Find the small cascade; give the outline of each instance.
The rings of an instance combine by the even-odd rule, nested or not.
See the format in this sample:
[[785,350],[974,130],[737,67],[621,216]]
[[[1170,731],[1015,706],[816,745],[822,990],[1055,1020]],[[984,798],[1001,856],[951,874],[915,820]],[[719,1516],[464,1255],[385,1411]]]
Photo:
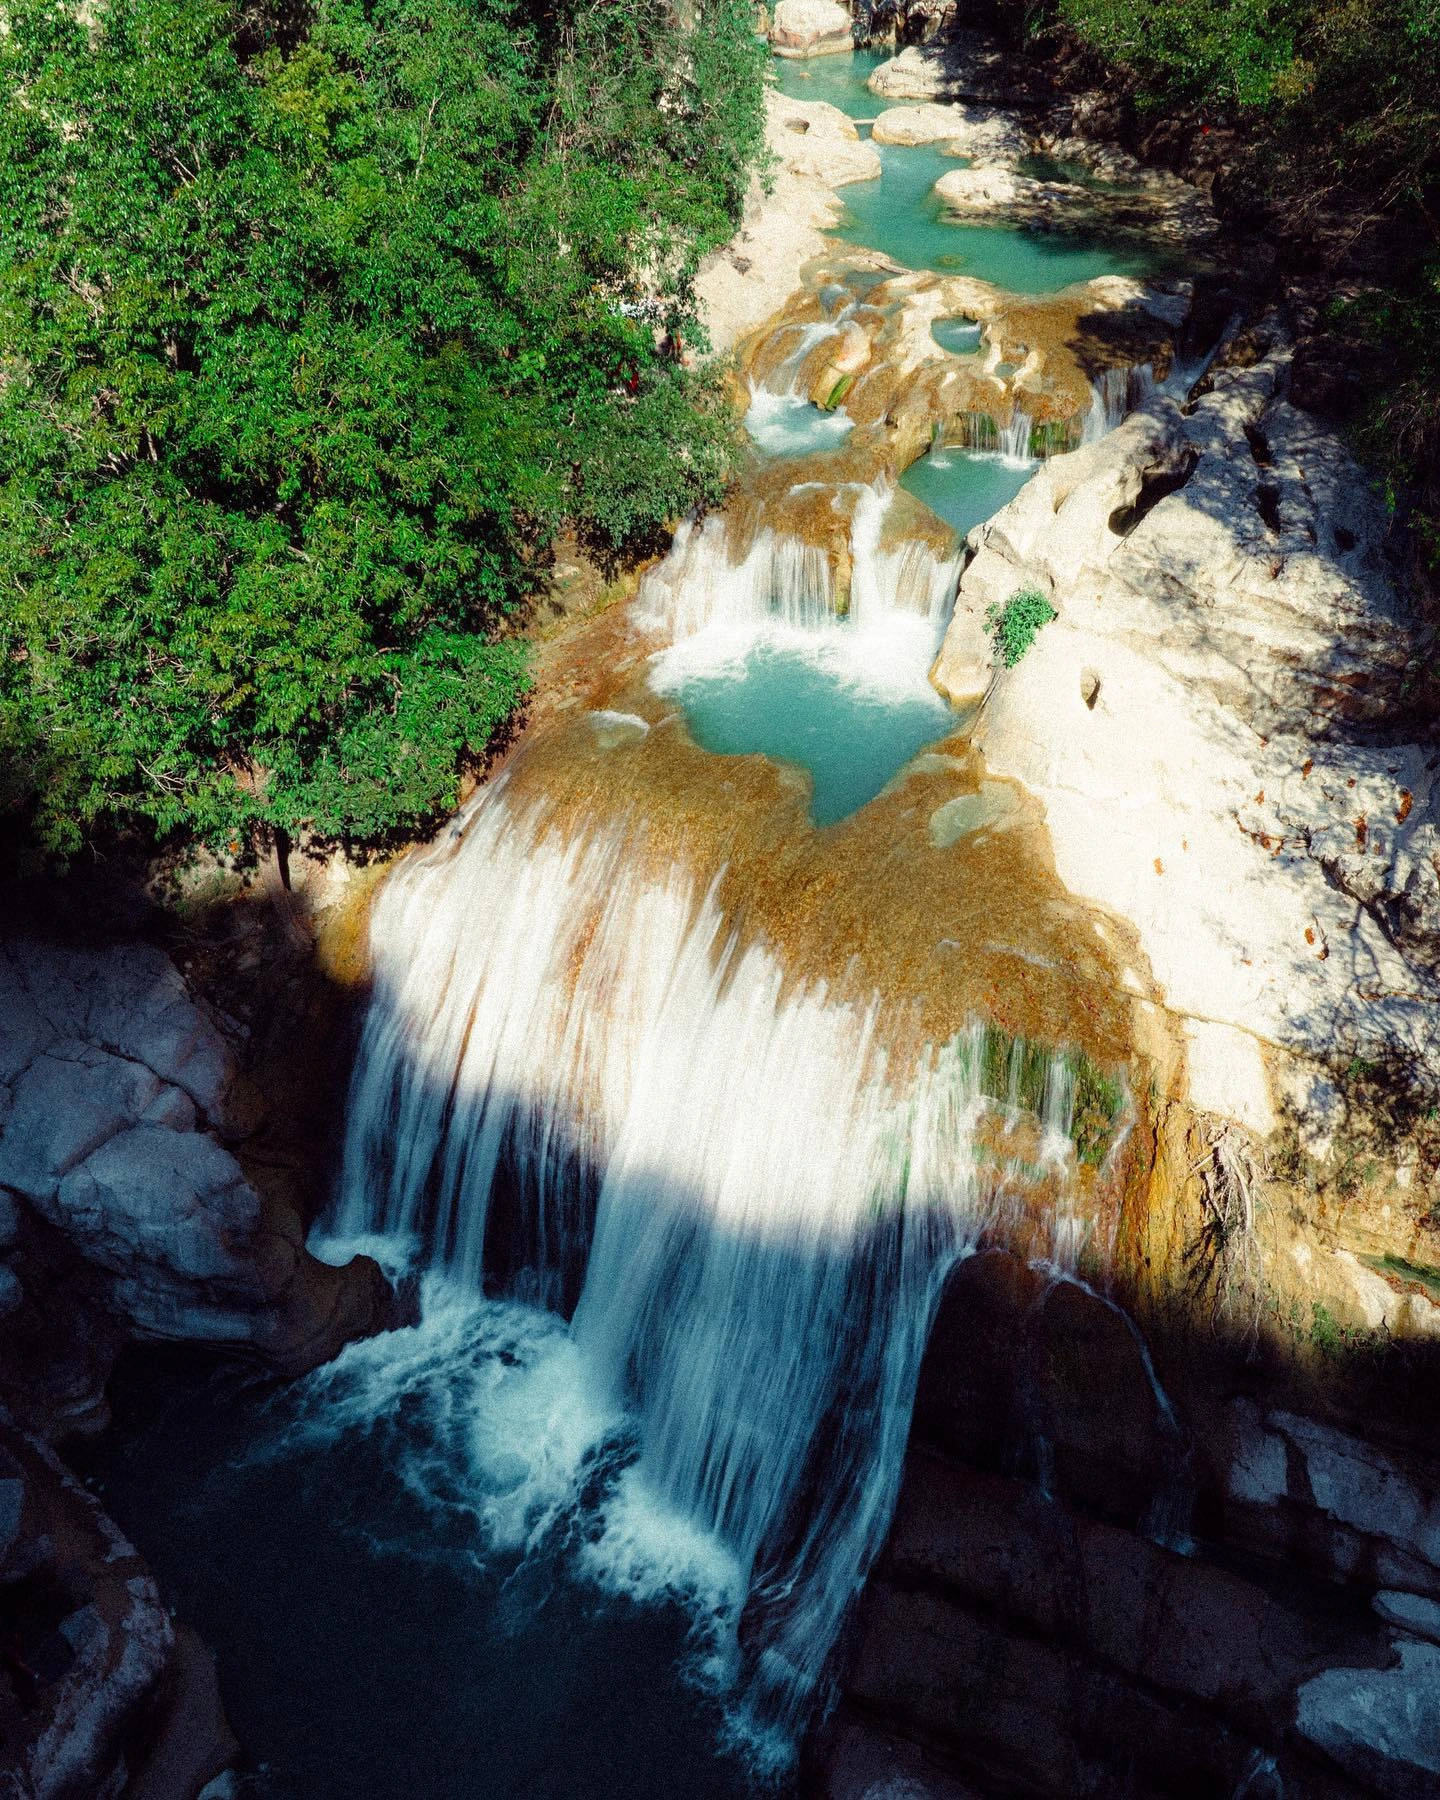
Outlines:
[[884,483],[873,486],[837,486],[835,496],[854,493],[849,525],[850,581],[844,619],[839,611],[831,550],[763,526],[739,560],[734,559],[725,518],[713,513],[701,524],[683,522],[667,557],[644,577],[636,603],[636,622],[676,644],[713,627],[721,629],[779,627],[807,635],[830,633],[843,624],[857,632],[882,632],[892,624],[903,634],[907,622],[923,618],[935,640],[926,653],[931,656],[949,621],[959,571],[960,553],[946,558],[922,538],[906,538],[887,548],[882,533],[894,490]]
[[355,1070],[335,1231],[408,1239],[426,1263],[478,1297],[487,1287],[572,1312],[581,1417],[628,1420],[636,1450],[605,1504],[586,1559],[631,1591],[646,1547],[635,1520],[654,1520],[657,1545],[713,1540],[734,1566],[731,1596],[710,1623],[738,1729],[760,1762],[778,1768],[793,1752],[848,1606],[889,1525],[923,1348],[945,1274],[1042,1158],[1062,1192],[1077,1167],[1069,1134],[1075,1087],[1064,1057],[1024,1049],[999,1056],[993,1034],[976,1027],[939,1046],[911,1042],[908,1004],[833,999],[824,986],[795,982],[765,942],[743,942],[717,902],[674,866],[659,874],[626,824],[566,839],[541,803],[515,807],[503,777],[386,883],[372,922],[375,987]]
[[1032,451],[1034,419],[1017,405],[1006,423],[1002,425],[985,413],[971,412],[962,415],[948,430],[947,439],[955,447],[975,453],[993,453],[1015,466],[1032,464],[1036,459]]
[[769,392],[779,395],[798,395],[800,391],[798,384],[808,357],[818,344],[839,334],[849,308],[834,319],[827,319],[805,325],[783,328],[796,332],[796,343],[776,365],[762,384]]
[[851,542],[852,564],[850,618],[859,631],[879,630],[888,622],[918,618],[928,621],[937,651],[950,620],[962,555],[942,556],[927,540],[911,537],[887,548],[883,542],[884,523],[893,492],[885,483],[861,489],[852,519]]
[[1147,363],[1125,367],[1106,369],[1092,382],[1092,399],[1081,429],[1081,444],[1096,443],[1125,420],[1130,412],[1142,405],[1155,390],[1154,368]]
[[770,621],[805,633],[825,630],[835,623],[833,575],[827,549],[765,528],[759,531],[740,560],[732,561],[726,518],[714,513],[699,524],[683,522],[665,559],[643,579],[635,607],[636,622],[676,643],[713,626],[746,626]]

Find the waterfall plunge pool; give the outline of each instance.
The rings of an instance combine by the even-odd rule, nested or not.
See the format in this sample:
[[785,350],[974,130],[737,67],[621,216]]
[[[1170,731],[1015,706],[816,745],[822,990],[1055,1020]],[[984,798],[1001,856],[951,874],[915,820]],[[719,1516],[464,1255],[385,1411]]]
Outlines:
[[722,1708],[704,1681],[710,1621],[725,1609],[731,1568],[720,1546],[635,1503],[624,1473],[634,1453],[627,1423],[586,1408],[575,1349],[560,1318],[513,1302],[480,1300],[427,1277],[422,1324],[361,1343],[289,1390],[240,1389],[196,1358],[160,1351],[123,1369],[116,1390],[116,1430],[101,1467],[103,1503],[140,1544],[176,1609],[216,1654],[226,1711],[248,1754],[236,1791],[245,1800],[614,1800],[739,1800],[754,1790],[740,1758],[722,1751]]
[[651,675],[652,688],[679,701],[692,736],[703,749],[719,755],[761,754],[808,770],[812,783],[810,817],[818,828],[837,823],[867,805],[920,750],[955,731],[961,721],[926,679],[935,648],[935,630],[925,618],[902,619],[891,613],[881,629],[864,629],[838,620],[826,631],[802,631],[779,624],[757,628],[713,626],[661,654]]
[[899,486],[944,520],[962,540],[976,526],[993,516],[1013,499],[1038,466],[1034,462],[990,452],[937,448],[910,465],[901,477]]

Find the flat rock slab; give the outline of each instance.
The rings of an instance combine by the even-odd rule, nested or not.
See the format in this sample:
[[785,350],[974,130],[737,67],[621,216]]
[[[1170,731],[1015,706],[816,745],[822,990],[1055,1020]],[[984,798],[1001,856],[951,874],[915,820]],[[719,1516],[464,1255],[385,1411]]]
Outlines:
[[942,142],[950,145],[955,155],[975,156],[998,162],[1023,156],[1029,148],[1027,136],[1013,116],[991,109],[960,104],[929,104],[888,108],[875,119],[871,138],[878,143],[913,146]]

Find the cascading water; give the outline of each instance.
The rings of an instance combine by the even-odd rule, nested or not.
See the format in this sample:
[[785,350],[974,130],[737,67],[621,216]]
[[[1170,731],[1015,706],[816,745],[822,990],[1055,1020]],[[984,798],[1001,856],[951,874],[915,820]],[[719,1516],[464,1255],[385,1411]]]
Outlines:
[[[765,942],[744,942],[717,902],[676,869],[656,874],[623,820],[593,836],[566,836],[542,808],[516,808],[502,779],[385,886],[373,922],[375,988],[354,1078],[336,1231],[401,1236],[477,1296],[488,1281],[557,1307],[578,1291],[570,1333],[591,1419],[627,1418],[637,1453],[603,1506],[589,1561],[633,1587],[647,1541],[635,1521],[660,1519],[660,1535],[717,1543],[732,1573],[713,1629],[738,1728],[761,1763],[782,1767],[806,1718],[845,1611],[888,1525],[928,1323],[946,1272],[1003,1204],[1008,1160],[979,1154],[987,1119],[1015,1131],[1027,1098],[986,1077],[987,1034],[972,1028],[942,1046],[908,1046],[905,1011],[793,982]],[[1062,1184],[1074,1158],[1067,1134],[1074,1090],[1058,1057],[1027,1103],[1042,1115],[1022,1154]]]
[[1092,382],[1092,400],[1082,425],[1081,444],[1096,443],[1125,420],[1130,412],[1143,405],[1155,389],[1154,371],[1148,363],[1103,370]]
[[[831,543],[823,548],[766,527],[735,557],[722,519],[682,529],[670,556],[646,578],[639,600],[639,618],[668,644],[652,664],[651,690],[680,701],[698,743],[723,755],[758,751],[806,767],[812,775],[812,816],[818,824],[836,823],[873,797],[916,751],[953,730],[955,718],[928,682],[928,672],[950,619],[959,560],[914,537],[887,544],[883,532],[893,495],[888,485],[839,484],[816,492]],[[849,580],[838,585],[831,560],[843,547]]]
[[845,307],[837,317],[786,329],[796,340],[763,381],[751,381],[749,405],[745,417],[746,430],[760,450],[775,456],[795,455],[835,448],[847,438],[854,423],[842,409],[824,411],[813,404],[801,381],[812,351],[821,343],[839,334],[853,307]]

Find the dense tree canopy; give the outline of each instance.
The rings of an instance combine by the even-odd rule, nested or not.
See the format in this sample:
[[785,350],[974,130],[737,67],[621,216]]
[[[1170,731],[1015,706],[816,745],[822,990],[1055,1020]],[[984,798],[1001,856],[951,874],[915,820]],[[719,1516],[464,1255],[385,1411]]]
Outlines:
[[748,0],[695,0],[681,23],[666,6],[621,0],[319,0],[305,16],[229,0],[6,0],[0,73],[0,803],[24,810],[49,849],[70,852],[99,824],[120,820],[226,840],[266,827],[365,836],[418,823],[452,799],[458,766],[512,710],[526,682],[522,642],[504,628],[562,523],[604,550],[642,547],[685,508],[719,494],[731,432],[713,385],[685,371],[667,349],[690,320],[688,287],[700,255],[729,234],[759,141],[762,69]]

